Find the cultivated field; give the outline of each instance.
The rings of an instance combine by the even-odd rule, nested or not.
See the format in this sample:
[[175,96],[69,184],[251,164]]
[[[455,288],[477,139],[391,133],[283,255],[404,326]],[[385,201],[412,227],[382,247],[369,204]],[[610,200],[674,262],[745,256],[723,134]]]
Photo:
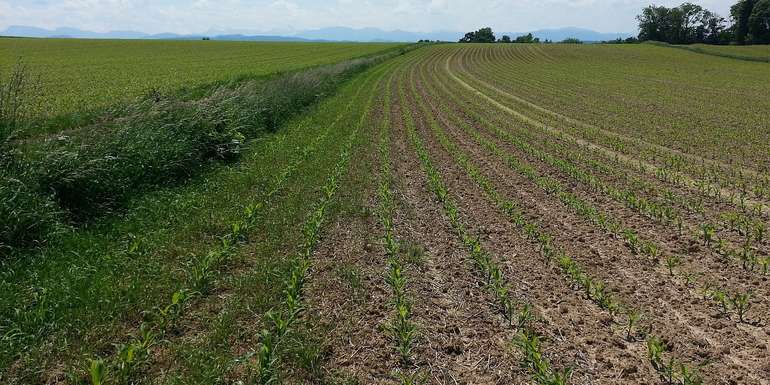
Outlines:
[[227,42],[223,41],[159,41],[135,40],[32,39],[0,38],[0,73],[9,72],[20,59],[28,68],[31,75],[39,77],[44,94],[42,105],[44,114],[55,115],[95,109],[139,96],[152,90],[169,91],[184,86],[193,86],[244,77],[251,77],[335,62],[380,51],[394,45],[384,44]]
[[[397,69],[391,87],[390,128],[393,196],[398,197],[393,237],[424,246],[424,260],[405,269],[410,321],[420,331],[408,358],[436,383],[527,383],[557,383],[563,375],[572,383],[659,383],[661,376],[674,383],[729,383],[766,384],[770,378],[767,350],[770,330],[762,319],[768,310],[767,196],[760,193],[768,178],[759,155],[725,150],[768,145],[728,131],[723,125],[734,120],[761,138],[768,138],[766,116],[739,105],[769,91],[741,79],[749,73],[768,76],[761,64],[738,62],[731,72],[723,58],[710,59],[677,50],[648,46],[444,46],[415,51],[413,61]],[[368,376],[364,384],[379,379],[369,362],[388,362],[377,355],[352,362],[342,352],[338,362]],[[736,99],[705,104],[711,92],[717,93],[714,83],[730,83]],[[713,71],[722,75],[707,86],[694,78]],[[390,290],[371,272],[372,283],[386,293]],[[355,329],[351,333],[366,342],[374,339]],[[402,313],[391,313],[399,326]],[[395,354],[390,367],[400,366]],[[317,292],[307,298],[328,297]],[[521,359],[528,370],[518,369]]]
[[0,265],[0,305],[0,382],[14,384],[40,383],[248,384],[770,384],[770,242],[766,231],[770,213],[770,140],[768,64],[712,56],[652,45],[443,44],[423,46],[374,64],[275,131],[246,142],[238,162],[217,167],[185,183],[138,195],[119,213],[79,227],[32,256]]

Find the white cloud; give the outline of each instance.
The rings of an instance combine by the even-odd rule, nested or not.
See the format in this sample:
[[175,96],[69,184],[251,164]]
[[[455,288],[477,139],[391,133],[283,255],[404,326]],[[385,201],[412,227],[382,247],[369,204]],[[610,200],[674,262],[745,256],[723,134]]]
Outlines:
[[433,13],[440,13],[449,10],[449,5],[448,0],[431,0],[428,6],[428,9]]
[[[213,28],[234,31],[277,31],[309,29],[330,26],[373,27],[416,31],[449,30],[461,31],[488,25],[499,31],[522,31],[551,27],[577,26],[603,31],[635,31],[634,17],[650,0],[325,0],[89,0],[0,0],[0,30],[12,24],[52,28],[65,26],[98,31],[119,30],[139,30],[152,33],[165,32],[191,33],[208,31]],[[734,0],[706,0],[699,3],[725,16]],[[685,0],[657,0],[657,4],[673,6]]]

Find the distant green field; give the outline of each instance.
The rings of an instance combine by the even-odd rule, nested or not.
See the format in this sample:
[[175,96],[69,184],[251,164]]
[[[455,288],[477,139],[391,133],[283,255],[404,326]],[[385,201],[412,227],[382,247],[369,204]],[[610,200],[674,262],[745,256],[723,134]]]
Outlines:
[[687,46],[687,49],[706,54],[729,57],[746,60],[765,61],[770,62],[770,45],[758,45],[736,46],[720,46],[700,44],[695,44],[693,45]]
[[96,108],[138,96],[152,89],[164,90],[228,79],[244,75],[261,75],[339,61],[376,52],[395,46],[394,44],[318,43],[287,43],[198,41],[97,40],[57,39],[18,39],[0,38],[0,73],[7,73],[21,59],[32,75],[40,78],[44,93],[41,114],[56,115]]

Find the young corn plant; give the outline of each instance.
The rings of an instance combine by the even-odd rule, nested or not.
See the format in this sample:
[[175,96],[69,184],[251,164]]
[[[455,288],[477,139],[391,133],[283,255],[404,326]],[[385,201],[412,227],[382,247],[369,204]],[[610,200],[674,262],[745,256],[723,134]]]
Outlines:
[[270,385],[278,382],[276,365],[277,363],[277,358],[275,355],[275,349],[276,347],[273,334],[267,330],[263,330],[260,336],[260,340],[256,354],[257,357],[255,383],[262,385]]
[[133,234],[129,234],[129,243],[127,249],[127,253],[130,255],[134,255],[138,254],[142,245],[142,238],[139,237]]
[[105,362],[101,359],[92,359],[89,364],[89,378],[92,385],[106,385],[109,380],[109,370]]
[[139,365],[147,362],[149,358],[150,348],[157,342],[157,334],[154,328],[158,327],[147,322],[143,322],[140,327],[140,337],[135,337],[129,342],[120,346],[117,355],[114,359],[107,361],[100,359],[94,359],[90,360],[88,370],[91,385],[96,385],[112,383],[130,383],[134,371]]
[[682,272],[680,275],[683,280],[685,281],[685,285],[688,287],[694,287],[698,276],[698,274],[694,272]]
[[722,238],[717,238],[715,243],[713,243],[712,248],[719,256],[723,257],[725,261],[729,260],[733,251],[727,247],[727,241]]
[[534,319],[534,315],[532,309],[532,305],[526,302],[522,307],[517,314],[516,329],[522,331],[528,329],[529,325]]
[[566,385],[571,375],[571,369],[556,370],[552,368],[550,363],[543,355],[541,350],[539,337],[533,332],[528,330],[524,330],[518,334],[514,341],[515,346],[523,353],[522,365],[531,372],[536,383],[542,385]]
[[764,240],[764,236],[766,231],[766,227],[764,222],[758,220],[753,222],[753,238],[756,242],[760,243]]
[[408,302],[403,302],[396,305],[396,319],[394,324],[391,328],[396,340],[396,347],[403,365],[408,364],[411,360],[413,347],[417,331],[415,324],[410,321],[411,315],[411,306]]
[[640,251],[640,241],[637,234],[631,229],[627,229],[623,231],[623,236],[628,246],[631,250],[635,254]]
[[665,264],[672,278],[675,274],[675,273],[674,269],[679,266],[681,265],[681,260],[679,256],[668,256],[665,261]]
[[653,242],[649,241],[641,241],[641,253],[649,257],[654,261],[657,262],[658,258],[660,255],[660,250],[658,245]]
[[703,381],[699,374],[693,369],[689,368],[682,363],[679,368],[679,380],[682,385],[703,385]]
[[641,313],[637,311],[632,309],[626,313],[627,318],[626,325],[626,341],[632,342],[636,340],[636,328],[640,321],[641,321],[642,317]]
[[115,366],[116,378],[118,383],[130,383],[130,379],[136,367],[148,361],[150,348],[155,344],[157,336],[154,331],[150,328],[148,324],[144,323],[140,326],[141,332],[141,338],[132,341],[120,347],[118,355],[118,360]]
[[670,385],[674,385],[676,384],[675,380],[675,376],[677,372],[676,370],[679,364],[674,357],[670,357],[668,361],[661,364],[659,371],[665,382]]
[[398,378],[400,385],[422,385],[427,383],[429,378],[427,373],[423,374],[418,370],[410,373],[406,373],[402,371],[396,371],[396,377]]
[[764,258],[758,259],[758,264],[760,265],[761,269],[763,275],[768,275],[768,271],[770,264],[770,256]]
[[740,323],[746,323],[746,314],[750,309],[752,305],[750,301],[750,293],[737,293],[730,297],[730,302],[733,308],[738,316]]
[[706,247],[711,247],[711,246],[715,239],[715,233],[716,229],[713,224],[708,223],[706,224],[702,224],[700,225],[703,242]]
[[620,308],[620,304],[616,301],[612,295],[607,289],[605,283],[599,281],[595,281],[593,292],[593,298],[596,303],[602,308],[608,311],[611,316],[615,316],[619,312]]
[[662,355],[667,349],[665,344],[659,337],[655,336],[649,336],[647,340],[648,358],[652,365],[656,370],[661,370],[663,366],[663,360]]
[[739,254],[743,269],[749,271],[754,270],[755,266],[760,265],[760,261],[757,256],[755,252],[748,243],[744,245]]
[[227,260],[230,252],[231,244],[228,237],[223,237],[221,241],[222,248],[210,251],[210,252],[202,256],[193,259],[191,266],[187,269],[191,288],[194,292],[204,295],[208,293],[210,289],[217,272],[216,269]]
[[729,316],[730,306],[730,299],[725,291],[718,289],[710,290],[709,297],[716,302],[720,307],[721,314],[724,316]]

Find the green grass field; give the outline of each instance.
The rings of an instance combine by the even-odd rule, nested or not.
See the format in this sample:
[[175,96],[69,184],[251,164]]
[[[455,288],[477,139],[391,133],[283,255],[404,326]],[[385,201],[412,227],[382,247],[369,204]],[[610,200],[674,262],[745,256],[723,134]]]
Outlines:
[[697,52],[719,56],[729,57],[746,60],[765,61],[770,62],[770,45],[758,45],[736,46],[720,46],[701,44],[695,44],[684,47]]
[[31,75],[39,77],[43,88],[43,113],[49,116],[96,109],[135,97],[154,89],[168,91],[182,87],[228,80],[236,77],[265,75],[280,71],[289,71],[311,66],[331,63],[376,52],[395,46],[395,44],[228,42],[216,41],[170,41],[114,40],[39,39],[0,38],[0,73],[7,73],[20,60],[27,66]]

